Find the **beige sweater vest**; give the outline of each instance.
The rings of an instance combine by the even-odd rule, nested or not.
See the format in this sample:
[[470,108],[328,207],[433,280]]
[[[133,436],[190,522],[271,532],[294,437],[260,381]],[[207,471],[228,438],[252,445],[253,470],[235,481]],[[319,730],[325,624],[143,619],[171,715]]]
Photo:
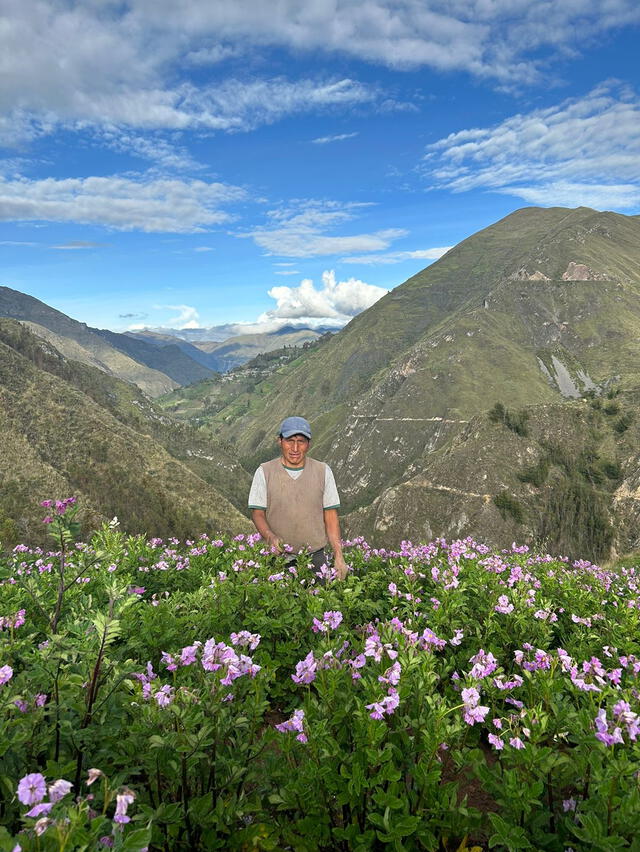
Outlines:
[[307,456],[302,474],[296,480],[289,476],[280,458],[262,464],[267,488],[267,502],[266,517],[269,527],[283,542],[292,546],[295,551],[308,548],[313,551],[326,547],[327,539],[324,523],[323,499],[325,479],[325,464]]

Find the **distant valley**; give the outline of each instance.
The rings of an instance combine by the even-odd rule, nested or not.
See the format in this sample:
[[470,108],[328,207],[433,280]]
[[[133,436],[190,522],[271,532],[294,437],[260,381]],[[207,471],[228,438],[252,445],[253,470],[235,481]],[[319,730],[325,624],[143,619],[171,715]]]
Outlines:
[[298,346],[317,339],[323,331],[289,326],[270,333],[233,336],[231,326],[227,338],[224,327],[212,328],[213,340],[207,340],[207,329],[191,329],[188,336],[193,343],[184,339],[184,333],[174,329],[174,334],[145,331],[119,333],[90,327],[69,317],[32,297],[6,287],[0,287],[0,317],[15,319],[27,325],[36,335],[45,339],[67,357],[98,368],[111,375],[134,383],[148,396],[155,398],[177,387],[190,385],[243,364],[258,354],[287,346]]

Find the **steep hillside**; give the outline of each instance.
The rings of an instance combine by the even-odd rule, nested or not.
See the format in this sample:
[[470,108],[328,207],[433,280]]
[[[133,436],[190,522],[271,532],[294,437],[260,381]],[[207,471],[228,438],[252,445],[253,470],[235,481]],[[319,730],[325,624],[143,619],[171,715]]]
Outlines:
[[229,500],[245,501],[249,478],[236,459],[217,443],[203,441],[192,429],[168,422],[136,388],[79,362],[70,361],[19,323],[0,319],[0,391],[3,444],[0,465],[0,528],[5,544],[17,537],[42,535],[37,502],[45,497],[81,495],[88,523],[118,515],[127,531],[163,535],[174,534],[183,536],[203,531],[239,531],[248,528],[248,522]]
[[215,374],[215,370],[204,364],[198,357],[198,350],[188,344],[182,346],[176,341],[160,346],[122,334],[106,330],[92,329],[114,348],[128,355],[138,362],[163,373],[181,386],[186,386],[210,377]]
[[187,385],[213,375],[212,371],[193,359],[174,344],[167,344],[159,347],[126,335],[92,328],[75,320],[32,297],[6,287],[0,287],[0,317],[12,318],[26,323],[33,332],[46,340],[67,357],[95,367],[107,373],[135,384],[151,397],[156,397],[180,385]]
[[[388,294],[325,345],[271,376],[264,392],[259,384],[247,399],[238,398],[215,416],[219,433],[235,439],[248,468],[272,453],[273,439],[283,412],[306,414],[314,428],[314,453],[333,464],[347,509],[362,510],[368,529],[383,529],[379,522],[380,495],[404,483],[417,482],[445,449],[452,447],[473,420],[500,400],[510,409],[559,404],[589,393],[602,394],[615,387],[624,391],[640,386],[640,218],[580,208],[576,210],[526,208],[461,242],[439,261]],[[445,519],[422,522],[400,501],[395,510],[385,510],[385,528],[416,537],[426,522],[435,535],[445,531]],[[502,442],[488,464],[495,466],[498,456],[517,469],[509,443]],[[459,532],[475,532],[476,514],[456,521]],[[426,518],[439,517],[433,495],[420,509]],[[493,472],[479,463],[477,477],[490,479]],[[469,483],[461,491],[485,492],[477,484]],[[403,515],[397,528],[388,518]]]
[[500,404],[473,418],[446,446],[417,460],[407,472],[407,479],[385,490],[372,504],[349,514],[343,522],[348,534],[361,534],[378,543],[416,536],[427,540],[439,535],[452,538],[472,532],[481,540],[499,547],[526,540],[544,549],[576,558],[607,559],[613,552],[624,553],[640,548],[638,521],[640,513],[640,392],[611,390],[606,396],[512,409]]

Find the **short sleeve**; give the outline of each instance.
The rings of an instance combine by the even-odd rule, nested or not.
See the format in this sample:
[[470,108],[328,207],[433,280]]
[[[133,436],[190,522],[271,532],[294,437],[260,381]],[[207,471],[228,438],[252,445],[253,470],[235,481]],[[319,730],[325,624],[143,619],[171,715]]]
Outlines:
[[262,509],[266,510],[267,506],[267,493],[266,480],[263,468],[260,465],[255,472],[250,491],[248,501],[248,507],[251,509]]
[[325,464],[325,480],[323,498],[323,509],[339,508],[340,504],[340,500],[333,473],[330,467]]

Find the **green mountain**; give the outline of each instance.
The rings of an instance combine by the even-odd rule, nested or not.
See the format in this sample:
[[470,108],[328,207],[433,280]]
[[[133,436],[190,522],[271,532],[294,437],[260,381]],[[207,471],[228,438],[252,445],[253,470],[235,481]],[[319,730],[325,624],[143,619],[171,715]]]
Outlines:
[[204,439],[190,427],[169,421],[137,387],[108,375],[95,368],[67,358],[20,323],[0,319],[0,427],[3,437],[0,458],[0,538],[6,546],[20,539],[44,540],[38,501],[50,497],[80,496],[87,528],[117,515],[126,530],[154,535],[187,536],[202,532],[249,530],[249,523],[236,506],[244,506],[250,480],[234,455],[218,442]]
[[[346,528],[388,543],[407,536],[420,539],[442,534],[490,533],[492,543],[502,544],[534,534],[543,542],[565,541],[548,527],[518,521],[504,508],[516,480],[525,460],[542,454],[542,444],[524,448],[510,428],[498,428],[485,414],[499,401],[509,412],[527,411],[532,435],[544,436],[548,417],[562,419],[586,404],[573,402],[586,395],[604,396],[615,388],[624,394],[640,386],[640,218],[586,209],[522,209],[460,243],[434,264],[396,288],[325,344],[271,375],[267,382],[239,395],[214,416],[219,434],[234,440],[248,468],[272,454],[274,436],[283,413],[302,413],[313,422],[315,455],[332,463],[349,513]],[[441,465],[461,457],[473,445],[476,465],[462,465],[453,486]],[[468,507],[463,494],[481,494],[489,520],[480,525],[478,512]],[[427,485],[438,471],[437,485],[452,488],[449,510],[439,510],[443,497]],[[616,499],[614,481],[605,477],[607,498],[606,523],[611,523]],[[615,466],[621,447],[616,444],[601,457]],[[469,429],[479,429],[478,445],[462,440]],[[556,477],[572,479],[565,467],[550,464]],[[497,475],[507,467],[511,478]],[[599,557],[607,546],[596,545]]]

